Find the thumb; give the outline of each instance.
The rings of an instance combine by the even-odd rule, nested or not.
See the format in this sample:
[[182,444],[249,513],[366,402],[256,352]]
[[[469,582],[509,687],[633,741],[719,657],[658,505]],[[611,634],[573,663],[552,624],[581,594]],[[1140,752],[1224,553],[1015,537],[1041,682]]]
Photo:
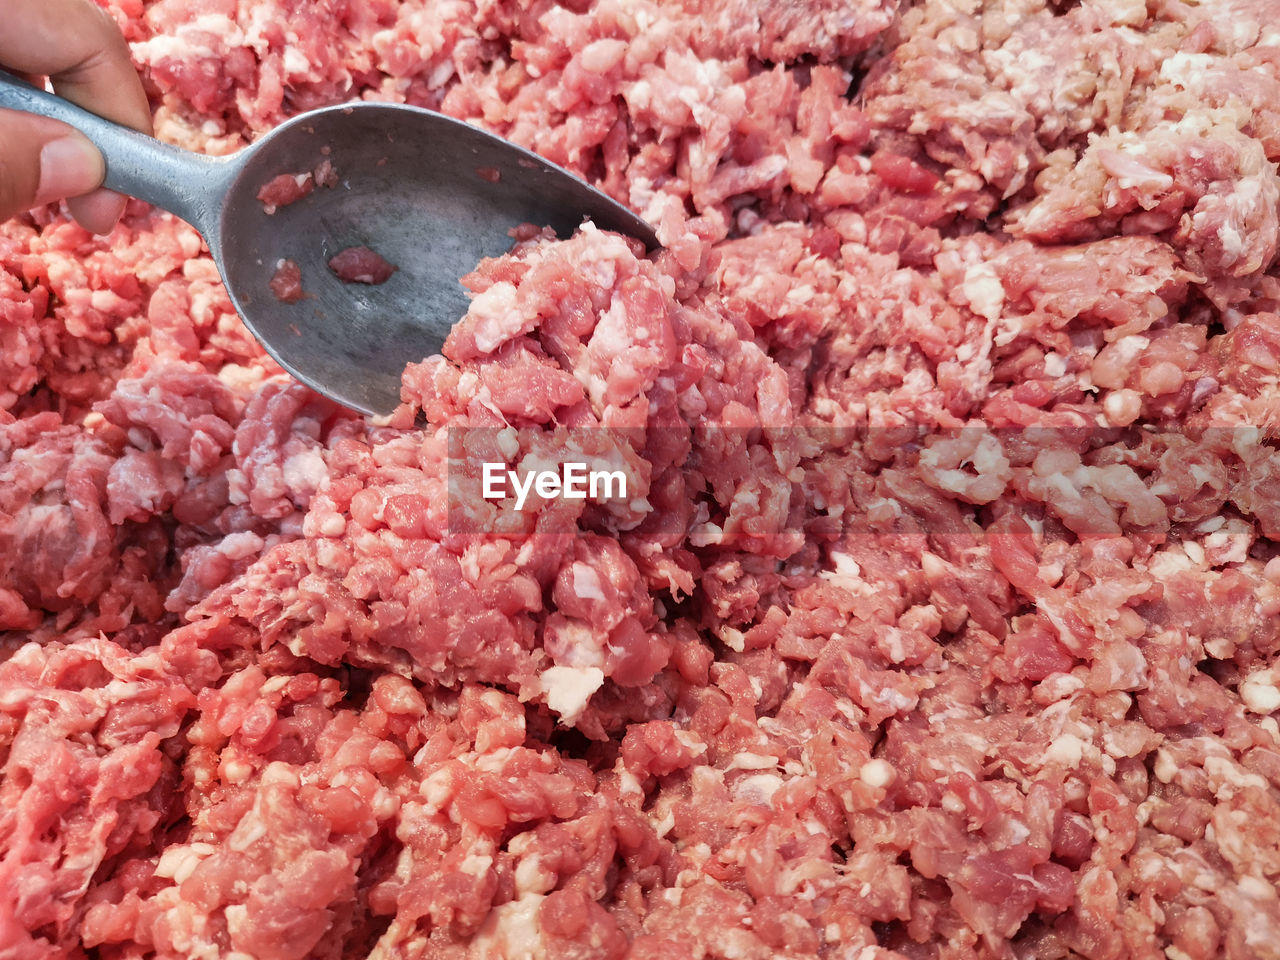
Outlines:
[[89,193],[101,183],[105,170],[101,155],[88,139],[67,125],[49,119],[15,111],[0,111],[0,220],[7,219],[26,210],[52,202]]

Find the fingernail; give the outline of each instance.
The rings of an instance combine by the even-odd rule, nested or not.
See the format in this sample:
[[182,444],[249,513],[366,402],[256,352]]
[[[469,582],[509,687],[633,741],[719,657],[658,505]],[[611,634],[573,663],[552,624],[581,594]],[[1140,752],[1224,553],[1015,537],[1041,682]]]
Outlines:
[[73,136],[67,136],[47,142],[40,152],[40,175],[35,205],[41,205],[65,198],[79,196],[97,188],[103,176],[103,162],[97,150],[85,139]]

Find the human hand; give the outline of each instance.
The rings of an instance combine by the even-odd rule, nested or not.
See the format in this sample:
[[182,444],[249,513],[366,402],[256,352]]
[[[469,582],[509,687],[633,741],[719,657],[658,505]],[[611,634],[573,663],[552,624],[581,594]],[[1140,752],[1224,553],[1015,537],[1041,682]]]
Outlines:
[[[89,0],[9,0],[0,7],[7,21],[0,29],[0,66],[29,77],[49,76],[57,94],[101,116],[150,134],[151,124],[150,108],[127,46],[111,16]],[[106,167],[100,153],[86,137],[61,122],[24,113],[0,109],[0,219],[6,219],[33,207],[66,198],[71,213],[82,226],[98,234],[110,231],[122,213],[127,198],[100,187]]]

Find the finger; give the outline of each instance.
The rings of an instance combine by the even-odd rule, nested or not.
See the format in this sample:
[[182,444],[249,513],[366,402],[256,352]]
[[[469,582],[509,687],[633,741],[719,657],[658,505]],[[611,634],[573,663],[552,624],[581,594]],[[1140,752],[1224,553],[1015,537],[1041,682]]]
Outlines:
[[[24,74],[48,75],[56,93],[103,117],[148,133],[152,130],[150,108],[127,46],[112,17],[89,0],[7,0],[5,13],[10,22],[23,24],[22,31],[0,30],[0,64]],[[41,202],[73,196],[67,208],[82,225],[95,233],[108,233],[123,211],[126,199],[105,189],[79,197],[100,184],[104,166],[99,158],[97,181],[83,186],[83,161],[59,172],[53,169],[46,170]],[[5,166],[13,165],[14,175],[5,179],[29,185],[32,157],[5,159]],[[44,188],[59,183],[75,184],[76,190],[50,197]],[[4,139],[10,143],[23,142],[13,135],[14,127],[6,123]],[[30,141],[26,142],[27,153],[38,156]],[[21,186],[16,186],[6,188],[23,195]]]
[[89,140],[65,124],[37,116],[5,110],[0,112],[0,128],[5,132],[0,138],[0,218],[6,219],[31,208],[69,196],[78,196],[94,190],[102,180],[104,168],[101,156]]
[[5,0],[4,11],[8,24],[22,24],[22,30],[0,29],[0,62],[12,70],[50,77],[56,93],[101,116],[145,132],[151,132],[150,108],[126,43],[110,15],[89,0]]
[[127,198],[119,193],[105,189],[97,189],[86,195],[67,199],[67,206],[74,219],[90,232],[101,234],[109,233],[122,216],[127,203]]

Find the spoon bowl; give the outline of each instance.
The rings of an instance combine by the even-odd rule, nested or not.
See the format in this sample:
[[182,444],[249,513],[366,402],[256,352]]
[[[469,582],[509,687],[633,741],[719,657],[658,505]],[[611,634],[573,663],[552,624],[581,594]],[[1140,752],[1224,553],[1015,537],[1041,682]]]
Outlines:
[[[179,216],[201,232],[241,319],[273,358],[295,377],[340,403],[365,414],[386,415],[399,403],[400,378],[406,364],[438,353],[453,324],[467,311],[468,297],[458,280],[481,260],[510,250],[513,228],[528,223],[568,236],[588,218],[601,228],[627,233],[654,250],[659,245],[650,226],[610,197],[536,154],[454,118],[411,106],[363,102],[319,109],[294,117],[232,156],[215,158],[182,150],[105,120],[12,77],[0,76],[0,106],[45,115],[71,124],[91,139],[106,158],[106,187],[138,197]],[[329,259],[346,248],[367,245],[397,269],[381,284],[344,283],[328,266]],[[258,192],[279,174],[310,175],[327,160],[337,180],[269,213]],[[304,297],[285,303],[273,293],[270,282],[285,259],[299,266]]]

